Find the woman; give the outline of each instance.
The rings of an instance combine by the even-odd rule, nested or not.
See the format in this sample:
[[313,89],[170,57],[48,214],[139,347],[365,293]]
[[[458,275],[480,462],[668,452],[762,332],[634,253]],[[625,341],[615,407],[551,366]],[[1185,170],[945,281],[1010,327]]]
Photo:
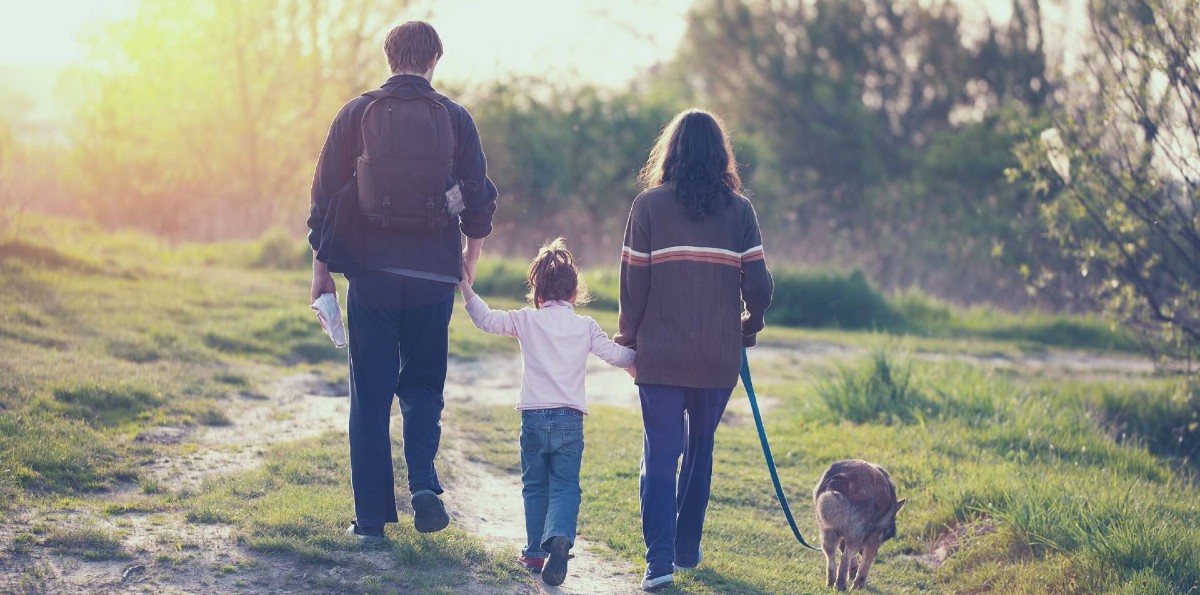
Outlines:
[[[756,215],[750,201],[743,195],[731,143],[715,116],[695,108],[678,114],[659,136],[638,179],[647,187],[634,201],[626,228],[622,259],[618,343],[636,349],[635,380],[639,387],[644,429],[644,444],[640,484],[643,535],[647,548],[647,570],[641,587],[649,591],[673,583],[673,570],[693,568],[701,562],[700,544],[709,496],[715,431],[737,380],[743,345],[753,346],[774,286],[765,262]],[[683,458],[677,483],[676,472],[681,453]]]

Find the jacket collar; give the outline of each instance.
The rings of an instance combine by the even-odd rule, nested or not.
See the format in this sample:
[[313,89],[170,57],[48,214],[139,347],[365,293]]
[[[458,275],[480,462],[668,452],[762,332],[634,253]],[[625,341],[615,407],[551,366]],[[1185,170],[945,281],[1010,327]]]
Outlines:
[[390,88],[401,85],[412,85],[423,91],[432,91],[433,87],[429,81],[418,75],[406,74],[400,74],[390,77],[383,85],[384,88]]
[[557,308],[565,307],[567,308],[574,309],[574,305],[567,301],[563,300],[550,300],[542,303],[542,309]]

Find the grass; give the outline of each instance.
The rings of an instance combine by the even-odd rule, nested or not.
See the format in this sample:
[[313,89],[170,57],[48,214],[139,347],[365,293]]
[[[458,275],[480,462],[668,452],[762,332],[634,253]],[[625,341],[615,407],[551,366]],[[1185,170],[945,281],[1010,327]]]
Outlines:
[[[815,539],[810,492],[827,463],[846,457],[865,458],[887,466],[908,504],[899,517],[899,537],[886,545],[871,580],[878,592],[1129,593],[1139,592],[1194,593],[1200,572],[1200,497],[1186,476],[1172,470],[1182,459],[1153,446],[1164,426],[1188,426],[1188,417],[1167,421],[1194,402],[1198,389],[1179,380],[1149,380],[1118,385],[1082,382],[1053,385],[954,364],[921,363],[879,350],[843,368],[789,377],[766,362],[756,367],[761,393],[774,402],[767,422],[782,480],[802,530]],[[718,432],[712,499],[707,522],[704,567],[678,577],[679,591],[691,593],[824,593],[823,557],[797,549],[775,501],[752,422],[735,410]],[[594,405],[587,422],[580,534],[607,544],[620,556],[637,564],[644,552],[638,522],[638,474],[640,419],[636,411]],[[517,416],[509,409],[498,407],[455,416],[473,437],[471,456],[515,473]],[[916,559],[954,527],[989,527],[960,541],[947,564],[935,570]],[[1106,402],[1120,404],[1127,435],[1114,434],[1113,418],[1097,414]]]
[[[432,588],[461,589],[476,578],[495,585],[508,585],[521,575],[487,548],[483,540],[455,528],[430,535],[420,535],[406,522],[387,526],[388,545],[364,546],[344,532],[349,520],[347,503],[352,501],[349,479],[349,449],[343,433],[276,446],[266,453],[264,466],[255,470],[212,480],[197,493],[182,501],[188,522],[204,524],[223,523],[237,526],[240,540],[253,552],[293,557],[321,568],[346,564],[346,554],[369,548],[394,560],[397,572],[368,579],[367,591],[378,589],[424,592]],[[402,478],[406,473],[402,457],[396,457],[396,475]]]
[[[319,329],[307,304],[309,277],[297,256],[296,243],[275,231],[256,242],[174,247],[141,234],[105,232],[89,224],[51,218],[31,219],[21,240],[0,245],[0,348],[6,355],[0,362],[0,509],[14,504],[16,496],[91,493],[137,478],[137,467],[154,453],[129,439],[155,425],[228,425],[227,400],[234,394],[256,394],[257,371],[310,366],[321,371],[329,364],[344,366],[346,351],[335,349]],[[509,341],[476,332],[461,314],[452,322],[452,356],[468,359],[492,351],[516,349]]]
[[56,553],[79,556],[85,560],[92,561],[125,560],[132,557],[122,545],[119,537],[108,531],[93,527],[63,529],[52,532],[43,539],[43,545],[53,549]]
[[[1200,438],[1200,390],[1182,378],[1053,378],[929,360],[962,353],[1006,358],[1055,346],[1126,350],[1123,335],[1094,320],[952,308],[913,293],[875,299],[866,281],[852,276],[784,274],[775,317],[843,299],[858,322],[835,310],[816,316],[815,328],[770,328],[760,337],[763,345],[829,344],[841,366],[786,357],[753,361],[782,478],[802,529],[813,532],[810,489],[828,463],[843,457],[863,457],[886,465],[909,501],[901,515],[899,537],[886,545],[872,579],[877,592],[1195,593],[1200,576],[1200,502],[1195,485]],[[258,469],[210,478],[201,488],[178,494],[140,470],[151,460],[182,454],[187,446],[139,441],[135,438],[154,426],[224,425],[237,399],[267,399],[261,388],[273,375],[308,371],[333,384],[346,385],[345,352],[331,348],[308,309],[304,250],[280,231],[254,242],[177,247],[137,234],[109,233],[79,222],[35,218],[19,241],[0,244],[0,481],[0,512],[87,510],[103,521],[59,527],[41,522],[14,537],[5,553],[24,557],[40,548],[84,560],[123,560],[140,554],[121,545],[134,515],[176,515],[190,522],[231,524],[244,547],[268,561],[276,557],[322,568],[353,563],[361,547],[343,533],[349,499],[345,436],[335,435],[272,446]],[[797,549],[779,513],[749,416],[734,407],[719,432],[704,567],[679,576],[679,590],[692,593],[825,593],[820,558]],[[581,534],[635,564],[642,556],[637,497],[640,420],[637,411],[596,405],[588,421]],[[393,544],[373,554],[390,557],[393,569],[362,568],[358,592],[451,592],[481,582],[503,589],[519,579],[479,538],[455,529],[425,537],[403,526],[389,529]],[[516,414],[508,407],[465,407],[449,402],[453,423],[470,434],[468,456],[517,473]],[[452,356],[463,360],[516,351],[518,342],[477,332],[460,310],[450,325]],[[523,266],[493,262],[481,268],[480,285],[494,308],[523,307]],[[583,311],[611,332],[616,324],[616,276],[611,270],[586,272],[596,301]],[[946,563],[934,570],[919,559],[954,530],[964,534]],[[52,589],[54,571],[34,564],[22,580],[35,591]],[[895,334],[907,335],[905,353],[873,348]],[[212,574],[251,574],[241,563],[221,561]],[[188,564],[183,550],[158,561],[159,566]],[[344,589],[346,585],[322,577],[311,588]],[[129,488],[121,500],[105,499],[117,487]]]

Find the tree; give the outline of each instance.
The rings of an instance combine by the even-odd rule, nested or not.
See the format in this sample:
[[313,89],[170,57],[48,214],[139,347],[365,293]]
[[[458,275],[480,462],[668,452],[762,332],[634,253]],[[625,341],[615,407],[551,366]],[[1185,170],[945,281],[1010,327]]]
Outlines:
[[917,286],[955,300],[1025,305],[1029,299],[1021,276],[990,256],[998,251],[1009,261],[1022,257],[1030,230],[1037,228],[1028,190],[1007,185],[1004,170],[1017,165],[1010,149],[1020,138],[1017,123],[1036,116],[1050,104],[1054,88],[1048,79],[1039,0],[1011,0],[1013,18],[988,24],[970,36],[954,1],[903,0],[701,0],[692,13],[681,59],[697,101],[727,115],[737,136],[749,139],[757,149],[753,190],[768,225],[795,238],[790,256],[829,266],[860,266],[889,289]]
[[108,223],[141,225],[170,236],[210,237],[253,234],[280,220],[280,205],[292,206],[286,213],[295,221],[303,211],[305,190],[328,124],[341,103],[381,81],[386,74],[385,60],[378,50],[386,26],[403,6],[376,0],[200,0],[146,0],[131,19],[103,28],[92,41],[93,70],[80,74],[75,145],[78,189],[97,216]]
[[[1045,196],[1041,214],[1049,235],[1074,264],[1075,274],[1084,280],[1084,296],[1134,327],[1174,341],[1190,350],[1200,347],[1200,55],[1194,41],[1200,37],[1200,14],[1189,0],[1095,0],[1089,7],[1091,46],[1085,57],[1085,70],[1070,91],[1065,113],[1057,120],[1057,128],[1020,147],[1024,179]],[[1054,277],[1054,271],[1043,271],[1033,279],[1040,284]]]

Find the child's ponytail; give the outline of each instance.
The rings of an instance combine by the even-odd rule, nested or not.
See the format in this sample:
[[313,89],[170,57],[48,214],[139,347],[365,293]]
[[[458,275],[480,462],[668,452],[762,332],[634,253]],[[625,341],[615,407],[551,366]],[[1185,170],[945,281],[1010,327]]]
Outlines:
[[560,237],[543,245],[538,254],[531,262],[527,277],[530,290],[526,297],[539,309],[545,302],[558,300],[570,301],[574,298],[575,305],[585,305],[589,299],[586,289],[579,278],[578,271],[572,253],[567,249],[564,238]]

